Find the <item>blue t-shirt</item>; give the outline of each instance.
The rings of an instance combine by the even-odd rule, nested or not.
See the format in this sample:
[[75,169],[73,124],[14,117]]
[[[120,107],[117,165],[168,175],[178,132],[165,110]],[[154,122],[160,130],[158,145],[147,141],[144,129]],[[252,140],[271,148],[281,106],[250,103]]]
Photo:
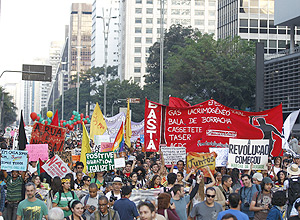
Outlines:
[[122,198],[116,201],[115,202],[113,208],[114,210],[118,211],[119,217],[120,215],[120,220],[133,220],[133,218],[139,216],[135,203],[126,198]]
[[223,211],[218,214],[218,216],[217,220],[221,220],[223,216],[227,214],[231,214],[235,216],[238,220],[249,220],[249,217],[245,214],[238,210],[228,209],[230,210]]
[[176,208],[176,212],[180,218],[180,220],[187,220],[187,218],[186,207],[190,200],[190,195],[186,195],[183,197],[179,199],[181,200],[173,200],[175,199],[171,198],[171,203],[174,203]]
[[[254,216],[254,211],[251,211],[249,210],[250,206],[253,196],[258,190],[259,189],[257,185],[256,184],[252,184],[252,186],[248,188],[244,187],[243,186],[240,190],[241,200],[241,211],[249,216],[249,218],[253,218]],[[248,203],[248,206],[245,206],[245,203]]]

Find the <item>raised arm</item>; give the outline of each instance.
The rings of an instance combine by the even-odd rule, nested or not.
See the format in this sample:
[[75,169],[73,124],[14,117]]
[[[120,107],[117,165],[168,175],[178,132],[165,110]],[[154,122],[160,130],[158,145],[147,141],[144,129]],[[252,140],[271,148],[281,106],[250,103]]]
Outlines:
[[206,167],[206,168],[210,175],[210,177],[212,181],[212,182],[206,185],[206,188],[211,187],[213,187],[214,186],[216,182],[214,177],[212,173],[211,172],[210,168],[208,167]]

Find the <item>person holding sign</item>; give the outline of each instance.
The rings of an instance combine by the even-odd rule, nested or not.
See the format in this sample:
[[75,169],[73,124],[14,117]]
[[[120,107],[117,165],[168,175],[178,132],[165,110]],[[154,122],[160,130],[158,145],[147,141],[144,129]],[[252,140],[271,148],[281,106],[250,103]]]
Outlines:
[[52,202],[53,207],[57,207],[61,208],[64,212],[64,217],[66,217],[72,214],[72,213],[69,207],[68,208],[68,204],[71,200],[76,199],[78,200],[78,198],[76,194],[72,191],[70,189],[70,179],[66,177],[65,177],[61,179],[62,185],[62,190],[61,190],[55,194],[54,198],[53,203]]

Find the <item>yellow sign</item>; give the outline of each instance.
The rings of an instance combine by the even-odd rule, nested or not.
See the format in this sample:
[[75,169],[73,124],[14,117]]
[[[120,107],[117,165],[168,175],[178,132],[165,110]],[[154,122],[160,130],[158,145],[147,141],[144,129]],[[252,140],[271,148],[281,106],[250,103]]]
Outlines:
[[187,156],[187,170],[188,174],[193,168],[195,171],[200,170],[202,171],[205,177],[211,177],[206,169],[207,165],[208,166],[213,174],[215,173],[215,162],[217,154],[215,152],[209,153],[205,153],[190,152]]

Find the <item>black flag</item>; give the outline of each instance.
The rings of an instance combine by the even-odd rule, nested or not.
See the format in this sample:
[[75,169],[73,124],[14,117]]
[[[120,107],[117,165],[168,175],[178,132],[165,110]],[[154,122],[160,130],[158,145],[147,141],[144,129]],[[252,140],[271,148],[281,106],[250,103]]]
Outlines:
[[22,110],[21,111],[21,115],[19,129],[19,143],[18,141],[19,150],[25,150],[27,142],[27,140],[25,132],[23,117]]

